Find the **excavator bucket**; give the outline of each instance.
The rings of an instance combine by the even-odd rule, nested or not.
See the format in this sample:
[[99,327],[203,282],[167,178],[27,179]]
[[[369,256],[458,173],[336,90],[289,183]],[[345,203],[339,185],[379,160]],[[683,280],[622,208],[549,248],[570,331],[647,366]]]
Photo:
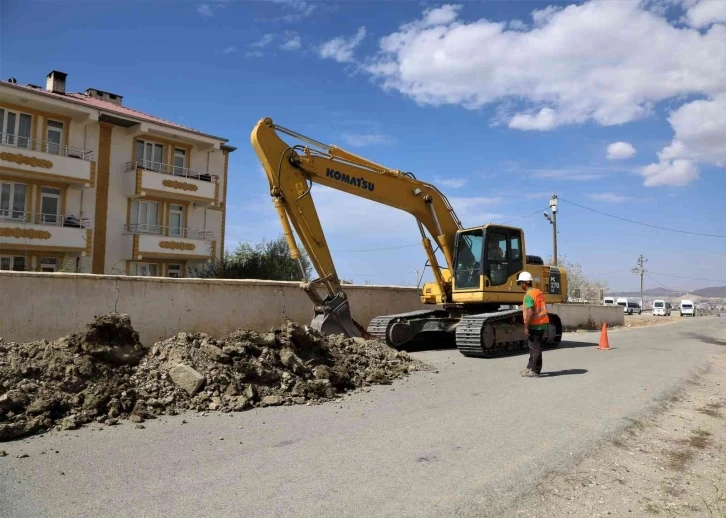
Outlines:
[[329,335],[343,334],[347,337],[363,337],[360,327],[355,322],[352,317],[349,304],[347,299],[343,293],[339,293],[332,297],[326,297],[320,312],[316,307],[316,314],[310,325],[310,327],[324,334]]

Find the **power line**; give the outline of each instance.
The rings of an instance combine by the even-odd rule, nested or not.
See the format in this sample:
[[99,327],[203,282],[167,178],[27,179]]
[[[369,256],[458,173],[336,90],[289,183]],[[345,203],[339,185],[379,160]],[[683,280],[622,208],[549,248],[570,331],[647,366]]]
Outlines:
[[544,209],[539,209],[531,213],[521,216],[508,220],[501,222],[501,224],[504,224],[509,223],[529,217],[544,211],[547,210],[546,208]]
[[560,198],[560,200],[585,210],[593,212],[616,219],[652,228],[674,232],[705,237],[726,238],[726,235],[709,234],[705,233],[694,232],[660,226],[641,222],[606,213],[598,210],[583,206],[573,202]]
[[647,275],[649,279],[655,282],[664,288],[674,292],[680,292],[684,290],[677,290],[667,286],[663,284],[656,279],[649,275]]
[[649,270],[651,274],[670,277],[683,279],[694,280],[704,281],[711,282],[726,283],[726,280],[719,280],[700,278],[691,277],[683,276],[654,272]]

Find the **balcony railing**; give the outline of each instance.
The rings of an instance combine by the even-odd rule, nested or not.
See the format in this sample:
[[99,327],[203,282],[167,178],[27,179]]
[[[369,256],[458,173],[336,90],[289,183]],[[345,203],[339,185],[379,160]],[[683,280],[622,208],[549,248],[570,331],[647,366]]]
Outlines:
[[24,137],[6,133],[0,133],[0,145],[42,152],[49,154],[70,157],[88,161],[93,161],[93,151],[85,150],[75,147]]
[[214,240],[214,232],[211,230],[199,230],[195,229],[145,224],[138,223],[136,224],[125,224],[123,230],[125,234],[148,234],[175,237],[201,240],[210,241]]
[[67,215],[43,213],[37,213],[18,211],[7,209],[0,209],[0,222],[9,222],[19,224],[37,224],[49,226],[62,227],[89,228],[91,223],[88,218],[78,218],[73,215]]
[[218,176],[209,173],[186,168],[164,163],[156,162],[145,160],[135,160],[137,161],[128,162],[126,166],[126,172],[134,171],[139,168],[164,174],[189,178],[209,182],[218,182]]

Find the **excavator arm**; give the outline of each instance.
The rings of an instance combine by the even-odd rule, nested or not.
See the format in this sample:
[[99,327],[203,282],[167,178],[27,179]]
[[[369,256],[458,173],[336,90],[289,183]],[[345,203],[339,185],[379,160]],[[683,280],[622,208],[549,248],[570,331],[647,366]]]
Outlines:
[[[251,134],[251,143],[269,180],[271,196],[293,258],[299,261],[301,256],[292,229],[294,228],[318,276],[312,281],[305,279],[301,286],[315,303],[315,315],[312,326],[328,334],[344,334],[348,336],[360,336],[361,332],[353,322],[345,293],[342,289],[325,237],[312,195],[313,184],[319,184],[405,211],[413,215],[418,224],[423,245],[444,303],[451,294],[450,272],[454,271],[453,253],[456,234],[462,226],[447,198],[434,186],[416,179],[412,174],[388,168],[332,145],[324,144],[277,125],[269,117],[258,121]],[[430,240],[424,229],[434,238],[446,261],[449,274],[442,272]],[[297,139],[299,143],[291,145],[281,139],[281,133]],[[322,298],[317,291],[322,286],[328,294]],[[303,278],[306,274],[301,266]]]

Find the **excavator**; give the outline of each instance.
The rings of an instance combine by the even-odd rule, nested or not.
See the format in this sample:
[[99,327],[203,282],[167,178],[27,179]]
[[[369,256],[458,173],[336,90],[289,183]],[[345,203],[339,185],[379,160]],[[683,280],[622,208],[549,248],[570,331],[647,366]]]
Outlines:
[[[533,285],[542,291],[548,304],[565,302],[567,297],[567,274],[562,268],[545,264],[540,257],[526,254],[524,234],[521,228],[493,224],[464,228],[446,196],[435,186],[417,179],[412,173],[389,168],[333,145],[327,145],[276,124],[268,117],[255,124],[251,134],[251,143],[269,181],[271,197],[293,259],[297,260],[303,280],[301,287],[313,301],[314,315],[310,327],[324,334],[342,334],[348,337],[375,337],[398,349],[417,344],[434,344],[443,339],[455,339],[456,347],[465,356],[489,358],[519,353],[527,349],[522,310],[511,308],[522,303],[523,292],[516,283],[517,275],[523,271],[531,272],[534,280]],[[365,329],[353,320],[349,302],[335,268],[313,198],[313,184],[325,186],[408,212],[417,222],[422,244],[434,279],[420,290],[421,303],[428,309],[375,317]],[[563,334],[560,317],[551,313],[545,347],[557,347]],[[312,280],[307,279],[293,228],[318,276]],[[281,134],[296,140],[292,145],[282,139]],[[445,265],[439,263],[437,252],[444,257]],[[434,250],[429,234],[436,241]]]

